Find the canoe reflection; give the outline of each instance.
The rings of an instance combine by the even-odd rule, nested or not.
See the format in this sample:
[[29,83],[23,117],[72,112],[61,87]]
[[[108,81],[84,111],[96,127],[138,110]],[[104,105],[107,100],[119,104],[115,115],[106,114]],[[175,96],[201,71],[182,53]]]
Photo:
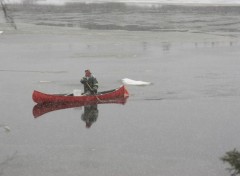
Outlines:
[[[97,104],[120,104],[124,105],[127,101],[127,98],[122,98],[120,99],[111,100],[103,101],[94,101],[88,102],[62,103],[44,103],[36,104],[33,108],[33,114],[34,118],[36,118],[42,116],[42,115],[53,111],[71,108],[82,107],[84,107],[84,112],[81,118],[87,123],[87,117],[94,116],[97,116],[98,114]],[[92,118],[93,117],[89,118],[92,119]],[[94,118],[97,119],[96,117]]]

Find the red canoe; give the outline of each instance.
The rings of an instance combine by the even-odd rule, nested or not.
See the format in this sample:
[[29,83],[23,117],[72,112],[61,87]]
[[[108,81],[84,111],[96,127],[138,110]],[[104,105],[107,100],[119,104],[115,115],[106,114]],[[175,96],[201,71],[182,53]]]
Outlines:
[[37,103],[57,103],[55,102],[62,103],[70,103],[89,102],[94,102],[98,101],[99,102],[103,102],[108,100],[112,100],[125,98],[129,97],[129,94],[125,86],[121,86],[120,88],[115,89],[98,93],[94,95],[89,95],[75,96],[71,96],[60,94],[48,94],[42,93],[38,91],[34,90],[32,97],[33,101]]

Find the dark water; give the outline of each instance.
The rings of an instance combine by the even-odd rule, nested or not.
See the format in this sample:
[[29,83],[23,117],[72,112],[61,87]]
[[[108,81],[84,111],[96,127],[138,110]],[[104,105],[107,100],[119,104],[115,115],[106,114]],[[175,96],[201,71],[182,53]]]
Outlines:
[[58,26],[76,27],[101,30],[116,30],[139,31],[163,31],[161,32],[172,31],[188,32],[199,33],[214,33],[218,35],[239,36],[240,20],[239,22],[240,6],[195,6],[173,5],[163,5],[141,6],[135,6],[122,3],[100,3],[96,4],[92,3],[88,4],[82,3],[76,3],[74,4],[68,4],[64,6],[47,6],[25,5],[9,6],[9,8],[16,21],[31,23],[39,25]]

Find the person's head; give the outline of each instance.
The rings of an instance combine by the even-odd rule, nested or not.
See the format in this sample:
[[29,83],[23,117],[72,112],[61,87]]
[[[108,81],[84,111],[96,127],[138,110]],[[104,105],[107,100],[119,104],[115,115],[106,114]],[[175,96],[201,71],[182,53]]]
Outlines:
[[85,75],[86,77],[90,77],[91,76],[91,72],[88,68],[86,71],[85,69]]

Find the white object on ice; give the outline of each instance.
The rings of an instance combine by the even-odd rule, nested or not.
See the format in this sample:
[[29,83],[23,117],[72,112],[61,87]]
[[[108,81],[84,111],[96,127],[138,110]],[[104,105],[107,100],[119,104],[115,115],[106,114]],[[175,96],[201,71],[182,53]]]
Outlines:
[[81,96],[81,90],[79,89],[74,89],[73,91],[73,95],[76,96]]
[[122,79],[123,84],[128,85],[135,85],[139,86],[144,85],[149,85],[152,83],[150,82],[138,81],[127,78],[123,78],[125,79]]

